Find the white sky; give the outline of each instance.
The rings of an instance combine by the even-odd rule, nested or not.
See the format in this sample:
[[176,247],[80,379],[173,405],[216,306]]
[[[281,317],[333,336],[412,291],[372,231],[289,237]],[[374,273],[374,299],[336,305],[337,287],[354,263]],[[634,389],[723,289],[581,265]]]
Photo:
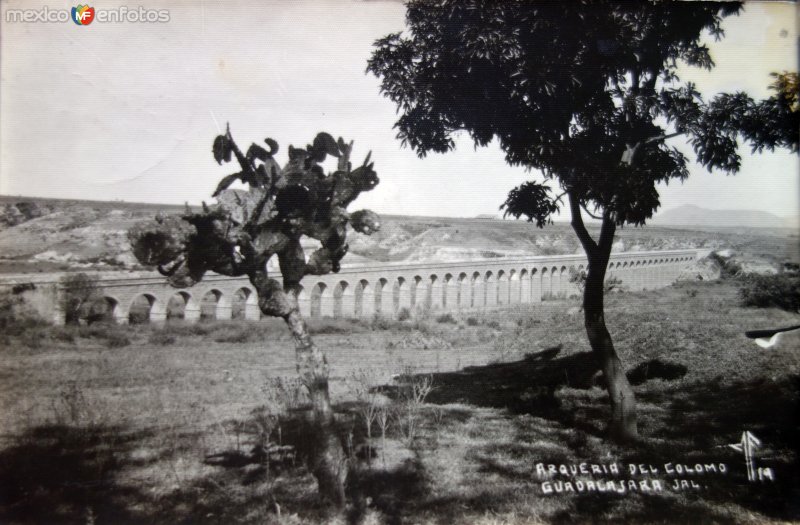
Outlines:
[[[475,150],[467,137],[460,138],[456,152],[419,159],[411,150],[401,149],[392,127],[397,118],[394,105],[378,93],[378,80],[364,72],[374,39],[404,29],[404,6],[398,2],[313,0],[288,2],[202,1],[126,3],[112,0],[93,7],[168,8],[169,23],[94,23],[83,28],[71,23],[7,23],[7,9],[64,9],[68,4],[43,3],[36,0],[3,0],[0,27],[0,194],[171,203],[197,203],[210,195],[221,177],[238,169],[232,164],[217,166],[210,153],[213,138],[228,121],[241,148],[270,136],[280,142],[283,161],[289,144],[304,146],[320,130],[355,141],[355,161],[371,149],[381,183],[374,191],[363,195],[351,208],[368,207],[380,213],[449,216],[496,214],[509,189],[535,175],[507,166],[497,145]],[[709,74],[698,70],[688,74],[706,94],[743,89],[756,97],[768,96],[769,71],[797,70],[797,12],[794,3],[749,3],[741,16],[725,20],[727,38],[711,47],[718,66]],[[783,152],[752,157],[744,147],[742,172],[731,178],[693,166],[690,180],[661,190],[663,209],[688,203],[712,209],[758,209],[785,216],[798,215],[800,196],[798,156]]]

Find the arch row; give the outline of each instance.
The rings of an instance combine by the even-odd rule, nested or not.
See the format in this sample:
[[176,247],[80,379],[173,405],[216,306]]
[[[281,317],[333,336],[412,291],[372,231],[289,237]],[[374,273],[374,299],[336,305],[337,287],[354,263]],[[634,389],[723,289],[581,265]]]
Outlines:
[[90,308],[89,322],[110,321],[123,324],[162,323],[180,320],[188,322],[197,322],[203,320],[219,320],[238,319],[257,320],[261,318],[257,295],[252,287],[237,282],[235,287],[210,286],[176,290],[166,287],[157,291],[132,290],[125,288],[116,291],[113,287],[100,287],[104,294]]
[[[297,297],[300,313],[311,318],[371,317],[377,315],[393,317],[436,311],[454,312],[561,299],[581,295],[586,273],[586,262],[578,260],[569,262],[547,261],[486,265],[481,269],[470,269],[463,264],[458,267],[425,271],[421,269],[393,272],[389,269],[385,272],[370,270],[363,273],[335,274],[318,277],[308,276],[303,281]],[[194,322],[205,319],[242,319],[257,320],[261,318],[257,295],[248,282],[243,279],[221,283],[212,281],[202,286],[180,290],[148,284],[152,291],[136,287],[116,288],[112,285],[101,286],[106,295],[94,306],[96,319],[112,320],[119,323],[164,322],[179,320]],[[653,255],[639,256],[625,253],[613,256],[607,268],[606,279],[615,279],[620,287],[633,291],[667,286],[676,280],[685,265],[695,259],[695,255]]]

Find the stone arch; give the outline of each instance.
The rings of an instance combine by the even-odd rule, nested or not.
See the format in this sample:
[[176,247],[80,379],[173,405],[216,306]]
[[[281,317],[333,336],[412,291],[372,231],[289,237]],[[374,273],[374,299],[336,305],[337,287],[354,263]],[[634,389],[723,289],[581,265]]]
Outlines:
[[194,299],[191,294],[185,291],[179,291],[169,298],[166,307],[166,320],[178,320],[195,321],[200,318],[200,306]]
[[497,303],[498,290],[497,289],[497,280],[495,274],[491,271],[487,271],[484,276],[485,300],[485,305],[488,307],[494,307]]
[[456,310],[458,306],[458,283],[451,273],[446,273],[443,279],[442,286],[443,293],[442,294],[442,307],[448,310]]
[[354,296],[354,314],[358,317],[368,317],[374,315],[375,301],[370,299],[374,299],[374,289],[366,279],[361,279],[356,285]]
[[558,297],[566,297],[569,293],[569,276],[568,269],[565,264],[561,266],[559,273],[559,285],[557,293]]
[[639,290],[643,289],[643,266],[641,260],[637,260],[634,264],[633,275],[634,285],[634,289]]
[[89,309],[89,314],[87,318],[87,323],[92,324],[98,322],[128,323],[128,319],[123,314],[119,305],[119,301],[114,296],[103,296],[92,302]]
[[467,309],[471,307],[472,295],[472,289],[471,282],[468,278],[468,276],[465,272],[461,272],[458,277],[458,283],[457,281],[458,290],[457,294],[458,298],[458,309]]
[[394,311],[398,312],[398,313],[405,309],[410,314],[412,306],[411,295],[411,284],[402,276],[396,279],[393,286],[393,295]]
[[508,304],[509,300],[509,278],[508,273],[503,270],[499,270],[497,276],[497,304]]
[[222,291],[215,288],[207,291],[202,297],[200,303],[200,319],[216,319],[221,320],[230,318],[230,304],[226,305],[227,301]]
[[540,285],[540,299],[543,300],[549,299],[551,284],[551,277],[549,269],[547,267],[543,267],[541,272]]
[[258,306],[258,298],[256,293],[248,287],[241,287],[234,292],[231,304],[231,318],[235,319],[260,320],[260,310]]
[[307,318],[311,317],[311,302],[305,289],[302,285],[298,285],[297,298],[298,309],[300,313],[303,317]]
[[471,307],[478,308],[485,306],[485,290],[482,275],[476,270],[471,277],[472,294]]
[[424,291],[420,294],[420,286],[423,280],[421,276],[415,275],[410,282],[410,297],[411,309],[417,308],[419,306],[424,305]]
[[[326,284],[322,282],[318,282],[314,286],[311,291],[310,317],[315,318],[319,318],[324,315],[328,315],[328,312],[331,301],[330,300],[330,292]],[[330,313],[332,316],[332,308],[330,308],[331,312]]]
[[508,300],[509,304],[517,304],[521,302],[521,289],[520,274],[514,269],[509,269],[509,298]]
[[131,324],[142,324],[150,322],[163,322],[166,318],[166,310],[159,300],[153,295],[148,293],[137,295],[131,302],[128,311],[128,322]]
[[533,267],[530,270],[530,301],[533,303],[539,303],[542,299],[542,274],[540,269]]
[[573,264],[568,267],[566,274],[562,279],[566,297],[573,297],[579,294],[580,290],[579,286],[580,280],[579,276],[580,274],[578,268]]
[[443,299],[442,280],[435,274],[430,274],[426,288],[425,307],[427,309],[438,309],[442,307]]
[[560,275],[558,267],[550,267],[550,289],[548,290],[550,298],[552,299],[556,298],[560,288]]
[[333,293],[333,318],[339,318],[352,316],[354,311],[354,301],[353,290],[347,281],[342,280],[335,285]]
[[520,294],[520,303],[531,303],[531,274],[528,270],[523,268],[519,271]]
[[393,290],[388,285],[389,281],[385,278],[379,278],[375,285],[375,289],[374,308],[375,312],[379,313],[385,316],[393,316],[395,312],[393,301]]

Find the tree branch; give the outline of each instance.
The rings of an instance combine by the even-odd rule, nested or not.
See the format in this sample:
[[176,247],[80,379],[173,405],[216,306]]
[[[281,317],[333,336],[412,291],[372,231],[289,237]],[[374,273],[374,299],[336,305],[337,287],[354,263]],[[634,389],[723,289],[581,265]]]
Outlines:
[[640,142],[642,145],[669,139],[686,133],[686,132],[682,131],[678,131],[680,132],[676,132],[669,134],[663,134],[658,136],[652,137]]
[[581,213],[581,208],[577,197],[568,191],[568,195],[572,217],[571,224],[583,247],[589,258],[594,257],[598,247],[596,243],[589,234],[584,224]]
[[634,158],[641,146],[675,137],[686,133],[681,131],[668,134],[664,134],[657,136],[651,137],[642,141],[637,142],[634,146],[627,145],[620,162],[629,166],[633,163]]
[[608,257],[612,246],[616,228],[616,224],[610,212],[604,210],[600,235],[598,243],[599,250],[602,256]]
[[591,217],[597,220],[602,220],[602,217],[592,214],[585,205],[581,205],[581,206],[586,213]]

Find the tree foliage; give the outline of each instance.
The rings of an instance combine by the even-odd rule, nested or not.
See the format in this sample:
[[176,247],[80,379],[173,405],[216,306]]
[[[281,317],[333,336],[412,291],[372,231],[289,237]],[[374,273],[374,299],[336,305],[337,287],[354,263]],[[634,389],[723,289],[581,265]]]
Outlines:
[[[188,210],[182,215],[158,216],[154,220],[138,224],[128,232],[134,255],[144,264],[157,267],[174,287],[193,286],[209,271],[230,276],[247,276],[258,281],[256,286],[271,291],[262,297],[261,309],[269,315],[285,316],[291,308],[291,300],[283,295],[272,293],[297,287],[303,276],[309,274],[319,275],[338,270],[342,259],[347,252],[346,234],[348,222],[357,231],[368,234],[379,229],[379,219],[373,212],[366,210],[349,213],[346,208],[363,191],[369,191],[379,182],[368,155],[362,165],[354,169],[349,159],[353,144],[320,132],[305,149],[288,146],[288,162],[281,169],[274,157],[279,146],[273,139],[266,139],[269,150],[254,144],[242,155],[229,130],[214,140],[212,151],[217,163],[230,162],[235,156],[242,170],[222,179],[215,192],[217,203],[198,212]],[[267,277],[266,264],[272,255],[277,255],[284,281],[283,285]],[[300,240],[303,235],[319,240],[323,246],[306,259]],[[338,158],[338,170],[327,175],[320,164],[328,155]],[[227,189],[237,179],[249,184],[249,190]]]
[[[656,184],[688,177],[687,157],[665,140],[682,134],[691,146],[698,162],[707,168],[733,173],[740,168],[737,139],[749,140],[756,150],[797,145],[797,128],[787,122],[798,114],[783,111],[787,98],[778,96],[758,104],[742,91],[705,98],[691,82],[682,82],[677,73],[681,64],[711,69],[715,63],[701,36],[723,37],[722,19],[740,12],[741,5],[734,2],[703,2],[586,0],[561,3],[545,1],[506,2],[454,1],[410,1],[407,6],[407,33],[394,33],[378,40],[367,69],[381,79],[381,92],[397,104],[401,114],[396,124],[399,139],[421,155],[453,149],[452,133],[466,129],[476,145],[483,146],[496,138],[510,164],[537,170],[575,197],[585,209],[609,214],[616,224],[643,224],[660,205]],[[526,184],[513,190],[504,206],[543,224],[542,218],[559,209],[559,202]]]
[[[604,321],[604,281],[616,227],[626,224],[643,225],[660,206],[657,184],[687,179],[689,158],[666,141],[681,136],[691,147],[696,161],[708,169],[734,173],[740,168],[739,140],[748,141],[755,152],[784,146],[797,150],[796,98],[786,96],[797,91],[789,76],[776,76],[776,95],[760,102],[741,92],[703,96],[693,83],[680,80],[679,68],[685,65],[709,69],[715,65],[704,37],[722,38],[722,19],[740,12],[742,3],[657,0],[602,0],[497,2],[490,0],[412,0],[407,3],[407,32],[391,34],[377,41],[366,70],[380,78],[380,91],[397,105],[400,115],[395,125],[398,138],[422,157],[429,152],[445,152],[454,148],[453,133],[465,130],[478,147],[497,141],[508,163],[539,172],[545,183],[529,181],[511,190],[501,209],[517,218],[524,216],[541,227],[559,210],[566,195],[574,228],[588,259],[583,301],[585,326],[590,345],[606,380],[612,411],[610,433],[623,441],[637,437],[635,397]],[[583,222],[583,212],[602,220],[599,238],[592,238]],[[561,187],[558,195],[550,187]]]
[[88,317],[90,313],[90,309],[92,305],[100,296],[96,278],[94,278],[85,273],[81,272],[76,274],[68,274],[60,279],[60,287],[61,289],[60,300],[62,311],[64,312],[66,324],[77,324],[80,320]]

